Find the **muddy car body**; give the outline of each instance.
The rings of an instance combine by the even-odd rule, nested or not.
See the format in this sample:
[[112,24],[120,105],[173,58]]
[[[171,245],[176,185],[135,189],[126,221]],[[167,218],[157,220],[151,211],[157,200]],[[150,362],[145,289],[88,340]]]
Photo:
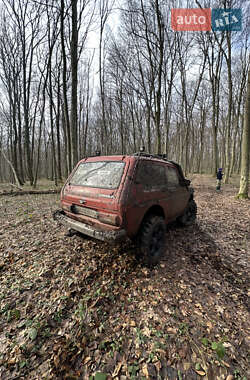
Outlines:
[[[63,187],[61,193],[61,211],[56,214],[56,218],[72,229],[104,241],[118,241],[127,237],[133,240],[143,234],[146,222],[147,236],[150,229],[149,245],[152,239],[159,240],[164,243],[165,226],[169,223],[178,218],[185,224],[195,217],[196,209],[190,213],[190,202],[193,202],[193,191],[189,186],[190,182],[184,178],[180,166],[162,157],[144,154],[136,154],[132,155],[100,156],[85,158],[78,163]],[[160,227],[160,232],[153,234],[149,226],[150,219]]]

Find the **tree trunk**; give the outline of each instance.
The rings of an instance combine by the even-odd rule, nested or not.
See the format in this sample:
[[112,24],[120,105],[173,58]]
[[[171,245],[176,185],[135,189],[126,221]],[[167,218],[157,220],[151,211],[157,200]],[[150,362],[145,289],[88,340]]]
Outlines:
[[226,162],[224,182],[227,183],[229,182],[230,167],[231,157],[230,142],[231,144],[231,131],[232,109],[232,82],[231,51],[231,34],[230,30],[227,34],[228,57],[226,58],[228,71],[228,116],[226,134]]
[[242,141],[242,147],[241,168],[241,172],[240,187],[239,192],[237,196],[240,199],[247,199],[248,197],[249,179],[249,161],[250,139],[250,70],[249,68],[248,77],[247,94],[246,101],[243,132]]
[[57,140],[57,154],[58,172],[58,179],[61,180],[62,180],[62,176],[61,159],[61,152],[60,133],[60,106],[61,108],[60,101],[60,73],[58,79],[58,85],[57,103],[56,122],[56,130],[57,136],[56,134]]
[[22,185],[19,180],[17,174],[13,165],[10,160],[9,160],[5,154],[2,149],[0,150],[3,156],[6,161],[10,166],[14,176],[15,180],[16,183],[18,187],[21,187]]
[[71,143],[72,165],[75,166],[78,161],[78,139],[77,116],[77,87],[78,83],[77,79],[78,71],[78,44],[77,11],[77,0],[72,0],[71,4],[72,10],[72,25],[71,48],[71,75],[72,79],[71,90]]
[[71,150],[71,135],[70,124],[68,107],[67,92],[67,62],[65,46],[64,25],[64,0],[61,0],[61,26],[60,24],[61,32],[61,45],[62,49],[63,67],[62,73],[63,81],[63,99],[65,127],[67,139],[66,143],[67,147],[67,169],[68,175],[70,173],[72,169]]

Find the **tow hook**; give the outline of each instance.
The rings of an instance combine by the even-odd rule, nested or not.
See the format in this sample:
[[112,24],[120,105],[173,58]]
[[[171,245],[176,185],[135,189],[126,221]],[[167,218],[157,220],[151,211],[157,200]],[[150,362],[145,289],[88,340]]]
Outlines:
[[53,212],[52,215],[54,220],[60,222],[61,216],[65,214],[64,213],[62,210],[57,210]]

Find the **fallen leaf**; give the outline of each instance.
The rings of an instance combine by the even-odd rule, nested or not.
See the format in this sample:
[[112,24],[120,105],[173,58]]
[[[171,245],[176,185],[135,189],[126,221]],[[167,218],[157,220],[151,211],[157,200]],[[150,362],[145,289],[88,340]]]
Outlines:
[[142,331],[145,336],[150,337],[151,336],[151,332],[149,328],[148,328],[146,325]]
[[36,328],[30,328],[28,334],[28,335],[31,340],[35,340],[37,336],[38,333]]
[[160,370],[162,367],[161,363],[158,359],[158,361],[154,362],[154,364],[158,372],[160,372]]
[[164,305],[164,309],[163,307],[165,313],[171,314],[171,312],[170,308],[166,305]]
[[216,309],[219,313],[223,313],[224,312],[224,308],[222,306],[218,305],[217,304]]
[[229,348],[232,347],[231,343],[227,342],[224,342],[223,345],[225,348]]
[[144,363],[142,367],[142,371],[144,375],[148,380],[149,376],[148,367],[146,363]]
[[59,355],[55,355],[53,358],[54,364],[56,368],[58,368],[60,363],[60,356]]
[[196,373],[201,376],[205,376],[207,374],[203,371],[201,371],[195,370]]
[[223,361],[221,361],[223,365],[224,365],[228,368],[230,368],[230,364],[222,360]]
[[171,327],[167,328],[167,332],[171,334],[176,334],[177,333],[177,329],[173,328],[169,328]]
[[14,357],[12,359],[11,357],[8,361],[8,364],[13,365],[11,364],[15,364],[17,359]]
[[85,365],[89,362],[91,361],[91,357],[86,357],[83,361],[84,366]]
[[112,375],[114,377],[116,377],[118,375],[123,364],[121,361],[120,364],[119,362],[115,369]]
[[210,332],[213,328],[213,324],[209,321],[207,323],[208,331]]
[[186,371],[190,369],[191,367],[191,363],[188,362],[184,362],[183,365],[184,370]]

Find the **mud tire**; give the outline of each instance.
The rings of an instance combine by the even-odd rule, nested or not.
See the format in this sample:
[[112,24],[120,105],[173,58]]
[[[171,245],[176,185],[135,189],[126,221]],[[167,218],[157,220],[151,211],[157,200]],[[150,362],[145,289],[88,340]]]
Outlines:
[[160,216],[152,215],[145,220],[142,224],[139,239],[140,247],[140,251],[143,261],[146,265],[153,266],[157,264],[165,252],[166,246],[166,226],[164,218]]
[[191,200],[190,200],[186,209],[184,213],[181,217],[178,218],[179,223],[184,226],[188,226],[193,224],[195,222],[197,214],[197,207],[196,203],[193,199]]

